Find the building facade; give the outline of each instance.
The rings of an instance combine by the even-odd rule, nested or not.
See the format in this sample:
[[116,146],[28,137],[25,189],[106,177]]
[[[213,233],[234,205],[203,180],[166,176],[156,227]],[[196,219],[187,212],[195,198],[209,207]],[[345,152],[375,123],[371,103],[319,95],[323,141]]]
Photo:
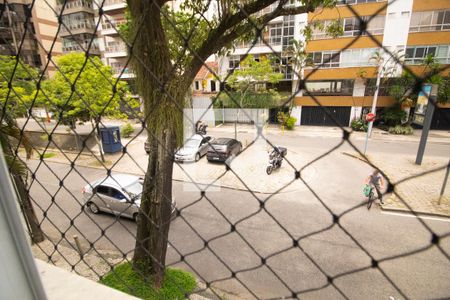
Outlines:
[[93,1],[85,0],[68,0],[65,4],[60,2],[57,6],[57,12],[62,18],[62,24],[60,32],[60,36],[62,39],[62,48],[64,53],[75,52],[86,52],[90,43],[89,54],[100,55],[100,50],[96,33],[95,10]]
[[[61,39],[55,38],[58,26],[57,19],[53,12],[49,9],[49,5],[56,5],[55,0],[51,0],[46,3],[37,0],[32,7],[32,0],[13,0],[0,4],[0,11],[3,12],[0,19],[0,55],[14,55],[20,51],[21,58],[26,64],[43,69],[47,63],[49,52],[53,55],[60,55],[62,51],[61,46]],[[55,70],[54,64],[50,63],[46,69],[47,75],[51,75]],[[22,43],[22,36],[24,38]]]
[[[295,108],[292,114],[298,119],[297,124],[327,126],[336,126],[334,122],[321,106],[327,107],[328,111],[343,126],[349,126],[352,119],[361,117],[372,106],[376,77],[381,65],[392,72],[384,72],[380,77],[396,77],[401,75],[403,67],[392,59],[388,52],[392,53],[403,61],[404,65],[415,73],[420,75],[423,70],[422,62],[428,54],[433,55],[439,63],[445,65],[450,64],[450,2],[446,0],[406,0],[398,1],[376,0],[341,0],[334,9],[321,9],[316,12],[302,15],[280,17],[270,22],[260,38],[253,44],[237,45],[235,51],[225,59],[225,63],[221,68],[221,73],[225,74],[234,68],[239,68],[239,61],[246,52],[256,57],[276,53],[279,59],[278,63],[282,66],[281,71],[285,74],[284,83],[277,88],[282,91],[290,88],[295,101]],[[289,64],[293,61],[284,50],[292,43],[291,39],[304,40],[303,29],[308,24],[311,29],[311,37],[305,46],[313,65],[300,70]],[[387,89],[381,86],[377,103],[378,110],[392,105],[394,100],[387,93]],[[337,37],[330,34],[325,28],[339,20],[342,35]],[[450,105],[442,105],[436,114],[435,119],[446,116],[450,117]],[[298,90],[298,75],[303,76],[306,81],[306,90]],[[370,59],[379,53],[383,60]],[[441,126],[450,126],[442,120]],[[361,26],[365,26],[365,30],[361,30]]]

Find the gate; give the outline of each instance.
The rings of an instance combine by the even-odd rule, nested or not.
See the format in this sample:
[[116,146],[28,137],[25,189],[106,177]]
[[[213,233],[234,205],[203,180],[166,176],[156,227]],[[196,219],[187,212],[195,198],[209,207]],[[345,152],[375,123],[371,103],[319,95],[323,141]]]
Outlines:
[[351,107],[331,107],[309,106],[303,106],[301,111],[301,125],[324,126],[336,126],[335,122],[332,119],[325,111],[326,110],[338,121],[340,126],[348,126],[350,119],[351,111]]

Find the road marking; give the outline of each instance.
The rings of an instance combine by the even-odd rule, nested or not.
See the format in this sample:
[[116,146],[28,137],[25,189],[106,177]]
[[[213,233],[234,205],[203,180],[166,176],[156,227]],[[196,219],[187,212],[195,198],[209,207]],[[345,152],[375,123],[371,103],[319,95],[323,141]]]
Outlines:
[[427,216],[420,215],[416,216],[412,214],[404,213],[386,212],[382,212],[382,214],[386,214],[399,216],[417,218],[429,220],[440,221],[446,222],[450,222],[450,219],[446,218],[441,218],[437,217]]

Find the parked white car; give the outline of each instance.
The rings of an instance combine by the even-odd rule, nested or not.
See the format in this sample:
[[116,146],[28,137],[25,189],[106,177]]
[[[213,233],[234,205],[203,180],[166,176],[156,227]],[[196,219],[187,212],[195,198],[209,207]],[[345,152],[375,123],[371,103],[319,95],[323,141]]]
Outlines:
[[200,158],[206,154],[208,150],[209,144],[214,141],[213,137],[196,134],[190,138],[186,141],[182,148],[177,151],[175,155],[175,161],[184,162],[191,162],[200,160]]
[[[110,176],[99,179],[85,186],[82,191],[86,205],[92,213],[96,214],[102,211],[116,215],[128,217],[137,220],[143,189],[143,179],[137,176],[126,174],[115,174]],[[172,217],[176,210],[176,203],[172,198],[171,209]]]

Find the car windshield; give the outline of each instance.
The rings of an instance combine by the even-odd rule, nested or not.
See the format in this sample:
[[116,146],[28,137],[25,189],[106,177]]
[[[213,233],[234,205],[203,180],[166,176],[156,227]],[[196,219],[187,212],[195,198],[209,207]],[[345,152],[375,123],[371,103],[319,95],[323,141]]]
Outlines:
[[137,181],[125,187],[124,190],[125,190],[130,194],[134,196],[140,196],[143,190],[143,186],[141,182],[139,181]]
[[200,141],[198,140],[188,140],[184,145],[183,147],[186,148],[198,148]]

